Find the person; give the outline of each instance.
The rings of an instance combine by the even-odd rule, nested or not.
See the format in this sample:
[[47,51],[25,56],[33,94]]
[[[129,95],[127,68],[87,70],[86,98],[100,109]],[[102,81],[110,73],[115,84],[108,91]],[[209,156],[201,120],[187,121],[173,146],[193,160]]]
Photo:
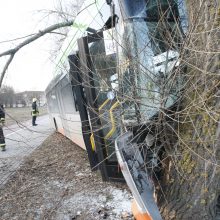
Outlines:
[[36,101],[37,103],[37,99],[35,98],[33,98],[32,107],[32,113],[31,111],[32,115],[32,126],[37,126],[36,121],[37,116],[39,113],[37,105]]
[[0,146],[2,151],[5,151],[6,149],[5,139],[3,131],[3,127],[5,122],[5,113],[4,108],[2,104],[0,104]]

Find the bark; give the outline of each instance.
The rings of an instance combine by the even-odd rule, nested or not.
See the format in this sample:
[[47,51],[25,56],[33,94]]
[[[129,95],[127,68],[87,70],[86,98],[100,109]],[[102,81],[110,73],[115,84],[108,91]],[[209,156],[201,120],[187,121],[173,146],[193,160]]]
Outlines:
[[220,3],[216,1],[202,1],[196,0],[187,2],[190,24],[190,32],[186,39],[186,43],[185,47],[187,55],[183,58],[183,63],[187,64],[187,71],[185,77],[185,91],[181,111],[177,114],[175,119],[179,121],[175,126],[171,126],[169,122],[164,122],[164,138],[168,144],[165,146],[167,153],[167,158],[163,162],[164,173],[160,183],[161,187],[157,194],[160,208],[164,218],[168,220],[175,219],[187,220],[191,219],[196,220],[220,219],[218,215],[219,209],[218,209],[220,197],[220,127],[219,121],[220,117],[219,107],[220,105],[220,78],[219,74],[220,56],[220,50],[219,43],[220,35],[219,31],[220,23]]

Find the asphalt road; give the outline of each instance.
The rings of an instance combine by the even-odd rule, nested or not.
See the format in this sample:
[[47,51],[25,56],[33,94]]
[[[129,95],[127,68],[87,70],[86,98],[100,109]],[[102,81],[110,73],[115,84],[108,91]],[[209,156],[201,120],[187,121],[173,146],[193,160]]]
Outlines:
[[22,163],[25,157],[29,155],[32,151],[42,144],[45,139],[54,132],[54,128],[50,120],[48,115],[44,115],[37,118],[36,122],[39,126],[32,126],[31,120],[21,123],[12,125],[8,127],[4,127],[4,133],[6,141],[6,151],[4,152],[0,151],[0,188],[6,183],[8,179],[16,170]]

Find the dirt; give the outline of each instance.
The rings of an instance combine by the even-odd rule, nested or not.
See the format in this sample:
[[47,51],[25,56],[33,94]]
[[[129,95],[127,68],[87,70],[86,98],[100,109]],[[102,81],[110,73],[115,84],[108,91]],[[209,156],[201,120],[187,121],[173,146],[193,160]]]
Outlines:
[[41,219],[74,220],[90,220],[103,219],[116,220],[125,219],[129,220],[133,218],[131,214],[131,195],[124,183],[117,183],[103,182],[99,173],[91,171],[89,165],[86,152],[74,144],[68,139],[57,133],[55,133],[48,138],[39,148],[26,158],[23,164],[0,190],[0,219],[8,220],[15,219],[32,219],[36,220]]

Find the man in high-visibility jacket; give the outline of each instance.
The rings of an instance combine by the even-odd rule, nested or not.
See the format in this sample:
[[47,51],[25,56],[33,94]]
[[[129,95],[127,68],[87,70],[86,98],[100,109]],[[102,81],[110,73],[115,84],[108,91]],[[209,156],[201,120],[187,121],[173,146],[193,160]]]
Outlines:
[[5,113],[4,108],[2,104],[0,104],[0,147],[2,151],[5,151],[6,149],[5,139],[3,131],[3,127],[5,123]]
[[32,107],[32,113],[31,111],[32,117],[32,126],[37,126],[36,121],[37,116],[39,113],[37,105],[36,101],[37,103],[37,99],[35,98],[33,98]]

